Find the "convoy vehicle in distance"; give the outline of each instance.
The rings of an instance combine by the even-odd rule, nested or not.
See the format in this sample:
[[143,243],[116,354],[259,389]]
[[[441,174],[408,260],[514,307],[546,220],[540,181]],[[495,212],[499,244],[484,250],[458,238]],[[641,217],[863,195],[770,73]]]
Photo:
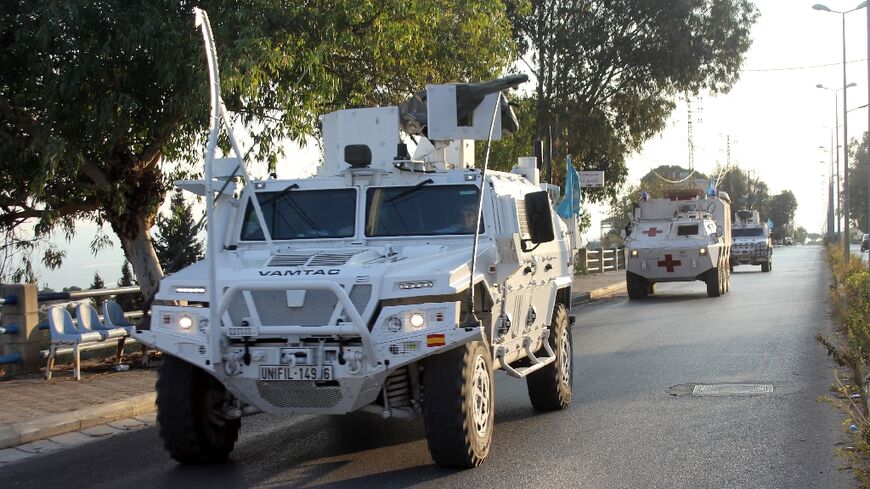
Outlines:
[[731,268],[740,265],[761,265],[761,272],[769,272],[772,268],[772,262],[773,248],[768,224],[761,221],[758,210],[740,210],[736,212],[732,227]]
[[714,195],[707,195],[698,189],[674,192],[670,198],[646,199],[638,203],[630,216],[630,232],[626,240],[626,284],[630,300],[642,299],[655,292],[655,284],[661,282],[702,280],[706,284],[708,297],[718,297],[730,288],[730,252],[731,244],[730,199],[725,191]]
[[[574,254],[578,237],[576,216],[565,220],[554,212],[550,197],[559,189],[540,181],[534,158],[522,158],[511,173],[487,171],[474,165],[474,140],[497,139],[517,123],[501,91],[525,81],[525,75],[481,84],[432,85],[402,106],[342,110],[322,116],[324,159],[315,177],[288,180],[251,178],[231,131],[227,131],[235,156],[216,158],[215,142],[224,112],[220,94],[215,51],[206,15],[198,10],[212,77],[212,129],[203,180],[176,182],[179,187],[206,197],[209,235],[205,259],[162,279],[152,310],[150,330],[137,330],[135,337],[165,353],[156,386],[159,432],[170,455],[184,464],[223,461],[234,447],[244,414],[341,414],[362,410],[386,418],[422,417],[431,456],[440,466],[475,467],[489,455],[494,425],[494,370],[526,381],[532,407],[545,411],[564,409],[572,399],[572,320],[569,316]],[[400,137],[400,129],[418,139],[413,157]]]

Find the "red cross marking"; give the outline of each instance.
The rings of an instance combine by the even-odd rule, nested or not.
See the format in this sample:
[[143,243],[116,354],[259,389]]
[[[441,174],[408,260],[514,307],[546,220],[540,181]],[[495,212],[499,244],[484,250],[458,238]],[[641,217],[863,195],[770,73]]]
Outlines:
[[674,271],[674,267],[682,265],[680,260],[673,260],[671,253],[665,255],[665,260],[661,260],[656,263],[660,267],[665,267],[669,273]]
[[656,236],[658,232],[662,232],[655,227],[652,227],[642,232],[650,237],[654,237]]

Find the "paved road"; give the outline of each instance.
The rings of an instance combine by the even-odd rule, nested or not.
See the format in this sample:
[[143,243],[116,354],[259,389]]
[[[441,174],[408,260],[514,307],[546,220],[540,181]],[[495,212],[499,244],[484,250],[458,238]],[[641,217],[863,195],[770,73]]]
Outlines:
[[[431,465],[419,421],[387,422],[368,415],[281,418],[262,415],[248,418],[230,464],[216,467],[179,467],[162,450],[154,427],[8,466],[0,474],[0,487],[108,487],[266,487],[516,487],[589,488],[854,487],[851,474],[837,469],[844,464],[834,456],[835,445],[843,439],[840,414],[816,397],[826,394],[832,378],[831,365],[812,337],[826,328],[825,302],[827,277],[819,247],[778,248],[773,272],[764,274],[754,267],[737,267],[729,295],[709,300],[702,283],[662,285],[652,299],[635,303],[621,297],[578,309],[575,333],[575,401],[567,411],[539,415],[530,409],[523,383],[498,374],[496,385],[497,406],[495,446],[484,466],[468,471],[443,470]],[[748,383],[773,386],[772,393],[750,396],[691,396],[695,384]]]

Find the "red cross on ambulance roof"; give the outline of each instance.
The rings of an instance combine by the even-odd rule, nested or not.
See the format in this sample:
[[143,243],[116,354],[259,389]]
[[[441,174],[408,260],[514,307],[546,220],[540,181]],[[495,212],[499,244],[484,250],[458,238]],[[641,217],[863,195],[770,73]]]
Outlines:
[[648,235],[650,237],[654,237],[659,233],[663,231],[656,228],[658,227],[651,227],[646,230],[643,231],[643,233]]
[[673,260],[672,254],[665,254],[665,260],[656,261],[658,266],[666,268],[666,271],[670,273],[674,272],[674,267],[682,265],[680,260]]

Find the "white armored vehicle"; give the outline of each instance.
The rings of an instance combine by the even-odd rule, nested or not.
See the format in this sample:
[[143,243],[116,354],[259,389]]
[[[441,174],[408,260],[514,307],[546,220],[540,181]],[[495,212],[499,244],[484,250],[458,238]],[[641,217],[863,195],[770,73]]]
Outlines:
[[770,236],[770,230],[768,224],[761,221],[758,210],[739,210],[735,214],[732,230],[731,267],[739,265],[760,265],[762,272],[769,272],[772,268],[772,262],[773,248]]
[[706,283],[709,297],[717,297],[726,292],[730,284],[729,256],[731,244],[730,201],[726,193],[720,192],[718,196],[708,196],[700,192],[685,192],[668,199],[646,199],[637,204],[631,216],[630,233],[626,241],[626,280],[629,299],[640,299],[654,293],[654,285],[659,282],[686,281],[700,280]]
[[[157,417],[166,450],[181,463],[206,463],[224,460],[235,445],[243,414],[341,414],[361,410],[385,417],[422,417],[433,461],[445,466],[474,467],[488,457],[494,425],[493,372],[501,369],[511,377],[525,378],[533,407],[542,411],[566,408],[572,397],[572,355],[570,305],[575,218],[566,224],[549,203],[550,186],[539,184],[533,157],[509,174],[473,167],[473,140],[497,138],[517,122],[500,92],[525,80],[514,77],[485,84],[433,85],[401,107],[342,110],[323,116],[324,159],[315,178],[251,180],[240,157],[214,157],[219,120],[226,117],[220,100],[215,55],[206,17],[200,12],[212,78],[212,129],[203,180],[177,182],[180,187],[207,197],[208,247],[206,259],[163,279],[152,310],[150,330],[137,330],[136,337],[165,353],[157,385]],[[400,138],[400,127],[419,138],[415,154],[410,156]],[[230,131],[234,154],[241,154]]]

